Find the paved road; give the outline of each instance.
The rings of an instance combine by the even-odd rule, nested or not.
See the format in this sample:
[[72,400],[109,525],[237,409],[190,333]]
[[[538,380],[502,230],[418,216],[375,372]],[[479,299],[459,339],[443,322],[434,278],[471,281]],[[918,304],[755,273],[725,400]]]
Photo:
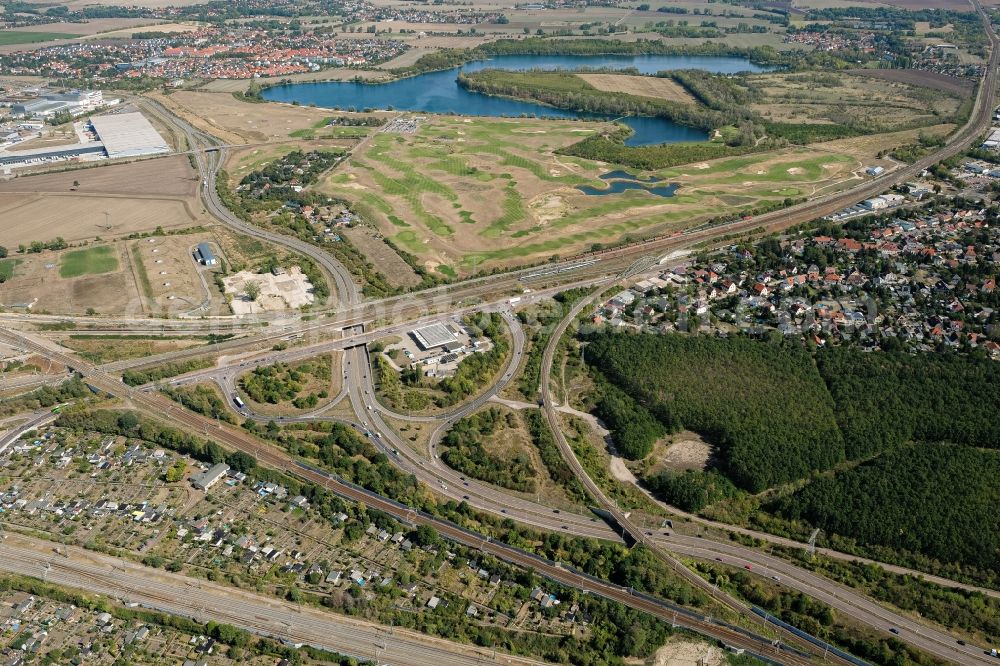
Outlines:
[[[546,578],[611,599],[700,633],[748,650],[780,649],[780,662],[791,665],[811,663],[814,658],[770,646],[767,639],[691,613],[687,610],[584,575],[558,563],[549,561],[458,527],[387,499],[377,494],[344,482],[326,473],[300,463],[278,448],[254,438],[240,429],[232,428],[179,407],[167,398],[156,393],[148,393],[125,386],[115,377],[87,364],[78,363],[77,367],[91,385],[102,391],[129,401],[137,408],[154,414],[192,433],[204,434],[225,447],[249,453],[263,466],[280,470],[316,484],[352,501],[361,502],[409,524],[433,526],[443,537],[488,553],[515,565],[529,567]],[[0,339],[11,341],[62,362],[71,359],[54,345],[37,342],[19,333],[0,328]]]
[[492,650],[463,645],[401,629],[394,629],[332,613],[144,566],[122,559],[77,548],[60,546],[60,554],[55,553],[52,543],[8,532],[0,547],[0,570],[46,580],[51,583],[118,598],[125,602],[184,617],[228,623],[256,634],[304,644],[379,663],[405,666],[495,664],[537,665],[545,662],[503,654],[493,655]]
[[902,640],[950,663],[969,664],[996,663],[996,659],[987,655],[984,646],[959,645],[956,638],[941,630],[903,614],[890,610],[850,588],[796,566],[782,559],[736,545],[695,537],[674,534],[661,540],[662,546],[678,554],[698,559],[716,561],[738,567],[750,565],[752,573],[768,578],[777,579],[784,585],[829,605],[840,615],[849,617],[884,633],[896,628]]
[[[658,533],[640,528],[604,494],[579,462],[561,430],[561,422],[551,392],[550,382],[555,350],[569,326],[598,297],[599,291],[578,300],[552,333],[543,355],[541,370],[541,389],[547,421],[563,457],[588,491],[636,541],[650,545],[657,554],[668,551],[704,560],[715,560],[753,570],[753,564],[757,564],[759,575],[781,578],[784,584],[828,604],[842,614],[871,627],[886,632],[892,630],[908,643],[953,663],[970,665],[995,661],[979,647],[958,644],[956,639],[945,632],[885,608],[855,591],[779,559],[739,545],[674,534]],[[710,585],[671,557],[664,557],[676,570],[703,588]]]
[[58,415],[48,410],[42,410],[31,414],[29,420],[21,424],[7,433],[2,437],[0,437],[0,454],[2,454],[25,433],[43,426],[55,421]]
[[175,127],[181,131],[194,155],[199,175],[202,179],[201,195],[206,208],[218,220],[242,234],[287,247],[310,258],[333,278],[337,297],[341,304],[350,305],[360,301],[360,292],[349,271],[329,254],[311,244],[289,235],[274,233],[245,222],[229,210],[221,201],[216,186],[216,178],[225,160],[226,148],[216,139],[195,128],[169,111],[157,101],[142,97],[136,99],[136,103],[164,122]]

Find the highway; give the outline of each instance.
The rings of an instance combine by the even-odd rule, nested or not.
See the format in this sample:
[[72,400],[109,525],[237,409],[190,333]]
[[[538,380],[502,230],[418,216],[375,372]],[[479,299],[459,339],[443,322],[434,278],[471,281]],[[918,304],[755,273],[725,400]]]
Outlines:
[[[238,374],[258,365],[305,357],[333,349],[345,349],[345,390],[355,415],[354,427],[376,433],[372,439],[398,467],[415,475],[437,493],[541,529],[608,539],[618,538],[608,525],[589,516],[557,511],[463,477],[438,462],[436,446],[449,427],[496,395],[514,374],[523,354],[523,333],[502,301],[530,284],[545,281],[538,293],[547,295],[574,286],[608,285],[624,270],[651,263],[647,259],[757,230],[779,231],[838,210],[880,192],[961,151],[987,127],[991,118],[1000,52],[997,36],[978,0],[970,1],[983,20],[992,48],[969,120],[941,149],[916,162],[846,190],[748,220],[740,220],[561,261],[541,269],[536,267],[385,299],[363,302],[352,276],[334,259],[312,244],[246,224],[223,206],[214,184],[225,154],[217,141],[174,116],[154,100],[142,99],[137,103],[184,135],[205,184],[201,194],[207,211],[238,232],[282,245],[309,257],[332,278],[337,295],[314,322],[286,314],[171,321],[147,318],[74,317],[76,323],[117,331],[109,322],[139,331],[232,331],[248,335],[216,345],[98,367],[80,361],[56,346],[18,332],[0,330],[0,336],[78,369],[92,384],[143,409],[255,456],[260,463],[301,477],[414,524],[433,524],[444,536],[494,554],[510,562],[531,567],[547,577],[611,598],[738,646],[761,650],[763,641],[702,618],[677,613],[676,609],[459,529],[305,467],[282,452],[245,434],[184,410],[159,394],[125,387],[117,376],[126,368],[254,347],[265,353],[171,380],[179,385],[209,379],[231,389]],[[375,400],[365,342],[413,328],[418,322],[489,309],[502,312],[511,328],[513,353],[498,382],[469,403],[435,416],[411,416],[386,409]],[[561,451],[593,498],[638,542],[648,545],[689,581],[704,588],[707,584],[667,553],[746,567],[825,602],[845,615],[880,631],[896,630],[902,640],[950,662],[962,664],[995,663],[979,647],[958,645],[955,638],[926,624],[887,609],[860,594],[772,556],[732,543],[674,534],[668,537],[635,524],[608,499],[583,469],[561,431],[549,383],[556,342],[589,301],[583,299],[561,323],[544,351],[542,389],[544,413]],[[433,424],[426,458],[413,450],[386,420]],[[16,326],[66,318],[2,313],[0,321]],[[265,346],[293,335],[317,338],[282,352],[267,351]],[[782,663],[809,663],[804,656],[782,652]],[[746,609],[720,593],[717,600],[742,613]],[[330,330],[350,329],[331,340]],[[288,625],[274,635],[290,635]]]
[[[791,665],[811,663],[812,659],[779,647],[771,647],[769,640],[691,613],[686,610],[574,571],[568,566],[546,560],[472,532],[457,527],[448,522],[421,513],[298,462],[286,453],[239,430],[181,408],[164,396],[127,387],[117,378],[77,362],[78,369],[91,385],[112,395],[128,400],[137,408],[164,419],[194,434],[203,434],[228,449],[242,451],[251,455],[263,466],[291,474],[329,490],[345,498],[384,512],[407,524],[433,526],[443,537],[486,552],[512,564],[529,567],[546,578],[617,601],[705,635],[748,650],[780,649],[780,662]],[[71,360],[69,356],[14,332],[0,329],[0,338],[17,343],[61,362]]]
[[126,560],[74,547],[59,546],[58,555],[50,542],[8,532],[0,545],[0,571],[29,576],[89,593],[102,594],[147,608],[204,622],[210,619],[235,626],[260,635],[328,650],[367,661],[403,666],[497,664],[534,666],[545,662],[500,653],[494,656],[493,651],[436,638],[405,629],[392,628],[305,606],[148,567]]

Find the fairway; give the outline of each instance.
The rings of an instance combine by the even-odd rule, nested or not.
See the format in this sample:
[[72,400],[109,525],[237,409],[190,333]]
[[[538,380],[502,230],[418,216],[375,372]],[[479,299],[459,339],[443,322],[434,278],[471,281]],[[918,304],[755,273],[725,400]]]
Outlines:
[[64,254],[60,264],[60,276],[64,278],[73,278],[85,275],[108,273],[117,271],[119,267],[117,253],[112,246],[101,246],[92,248],[71,251]]
[[0,32],[0,46],[23,44],[36,43],[58,40],[69,39],[80,37],[76,34],[40,32],[20,31],[13,31],[5,30]]
[[[609,126],[605,123],[550,120],[424,116],[414,134],[380,132],[317,187],[323,193],[345,199],[399,248],[414,255],[424,268],[448,277],[544,260],[555,254],[566,256],[600,244],[615,243],[628,235],[670,233],[696,225],[713,215],[750,210],[757,206],[832,190],[855,178],[861,163],[848,152],[795,148],[694,164],[634,176],[653,176],[679,186],[673,197],[659,196],[644,189],[610,190],[616,183],[600,177],[616,170],[612,165],[556,154],[557,150]],[[591,186],[600,196],[584,194],[577,186]]]

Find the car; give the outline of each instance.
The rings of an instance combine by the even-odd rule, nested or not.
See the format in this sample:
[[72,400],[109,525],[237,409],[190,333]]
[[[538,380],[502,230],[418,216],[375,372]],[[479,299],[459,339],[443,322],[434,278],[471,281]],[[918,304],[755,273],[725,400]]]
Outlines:
[[963,640],[959,639],[958,641],[957,639],[957,644],[961,646],[965,646],[966,644],[967,643]]
[[568,530],[568,527],[566,525],[563,525],[562,524],[561,529],[566,530]]
[[468,495],[463,495],[463,499],[465,500],[469,500],[470,498],[470,496]]
[[892,633],[898,635],[900,633],[898,629],[894,627],[892,627],[888,630]]
[[772,575],[771,578],[776,581],[780,582],[780,577],[776,575]]
[[507,512],[507,510],[503,508],[500,511],[501,513],[506,514]]
[[647,536],[653,536],[653,533],[650,531],[646,531],[645,534]]
[[667,536],[667,537],[671,536],[671,533],[669,532],[662,532],[663,536]]
[[469,482],[465,481],[464,483],[463,481],[463,485],[467,487],[470,485]]
[[561,513],[559,509],[553,509],[553,513],[557,514]]
[[752,566],[750,564],[746,564],[745,563],[744,568],[748,570],[752,570]]
[[722,558],[720,557],[715,557],[716,562],[717,561],[722,562]]

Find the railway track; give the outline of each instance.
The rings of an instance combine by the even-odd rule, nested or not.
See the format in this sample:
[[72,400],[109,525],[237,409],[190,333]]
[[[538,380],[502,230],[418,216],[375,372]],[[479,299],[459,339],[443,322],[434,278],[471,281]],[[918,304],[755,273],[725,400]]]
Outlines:
[[[560,563],[550,561],[459,527],[445,520],[434,517],[393,501],[296,460],[284,452],[216,422],[178,407],[167,398],[126,387],[120,381],[93,367],[77,364],[78,369],[90,385],[103,392],[128,400],[139,409],[185,427],[187,432],[205,435],[228,449],[241,451],[253,456],[260,465],[285,472],[326,489],[340,496],[384,512],[407,524],[432,526],[445,538],[493,555],[509,563],[529,568],[554,581],[619,602],[677,625],[755,653],[767,652],[770,658],[790,666],[812,663],[817,654],[771,643],[769,639],[701,615],[686,609],[589,576]],[[0,329],[0,338],[12,339],[61,362],[70,362],[71,358],[12,332]]]

